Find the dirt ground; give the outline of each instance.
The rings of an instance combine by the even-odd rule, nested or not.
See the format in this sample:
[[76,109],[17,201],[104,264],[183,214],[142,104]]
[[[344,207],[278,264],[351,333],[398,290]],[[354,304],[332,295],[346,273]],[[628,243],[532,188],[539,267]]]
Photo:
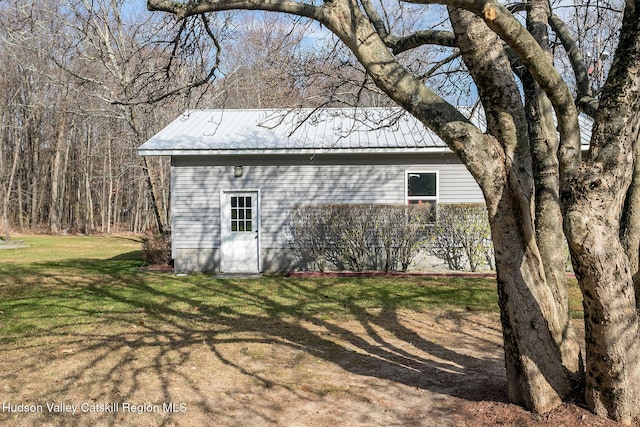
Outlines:
[[355,320],[319,319],[310,323],[296,320],[269,320],[261,324],[244,325],[244,333],[229,333],[215,325],[187,331],[166,325],[124,325],[114,333],[107,325],[82,336],[66,333],[35,339],[25,344],[8,343],[0,349],[0,425],[20,426],[269,426],[567,426],[614,426],[612,422],[596,417],[577,405],[567,405],[540,417],[505,402],[505,381],[498,316],[471,312],[380,312]]

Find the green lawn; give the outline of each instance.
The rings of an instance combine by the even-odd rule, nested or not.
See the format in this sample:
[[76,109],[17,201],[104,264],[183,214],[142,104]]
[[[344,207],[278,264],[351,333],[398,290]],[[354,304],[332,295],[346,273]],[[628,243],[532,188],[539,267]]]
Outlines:
[[[99,327],[119,328],[138,323],[157,328],[170,325],[180,328],[237,322],[294,319],[356,318],[391,310],[406,309],[416,312],[435,309],[498,312],[494,280],[482,278],[377,277],[373,278],[294,278],[271,276],[255,279],[218,278],[203,274],[180,276],[170,273],[149,272],[141,269],[140,241],[133,237],[26,236],[22,238],[29,247],[13,250],[0,250],[0,339],[12,341],[53,334],[80,333]],[[578,293],[573,288],[574,316],[580,316]]]

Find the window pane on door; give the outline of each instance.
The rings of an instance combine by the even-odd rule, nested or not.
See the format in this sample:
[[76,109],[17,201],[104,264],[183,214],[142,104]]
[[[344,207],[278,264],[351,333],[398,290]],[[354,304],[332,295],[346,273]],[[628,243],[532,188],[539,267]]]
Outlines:
[[231,196],[230,212],[231,224],[231,232],[248,232],[252,231],[252,196]]

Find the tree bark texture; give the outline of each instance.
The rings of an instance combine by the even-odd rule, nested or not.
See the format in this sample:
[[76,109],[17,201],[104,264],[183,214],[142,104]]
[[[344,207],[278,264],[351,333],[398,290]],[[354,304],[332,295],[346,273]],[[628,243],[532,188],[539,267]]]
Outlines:
[[640,310],[640,136],[630,141],[633,146],[634,161],[632,179],[626,197],[621,220],[620,238],[627,256],[634,283],[637,310]]
[[620,220],[634,169],[634,147],[640,135],[640,0],[627,2],[619,44],[609,76],[602,93],[593,131],[590,152],[571,189],[564,195],[567,208],[565,215],[565,228],[577,277],[583,293],[586,337],[586,402],[595,413],[626,423],[631,423],[634,417],[640,416],[640,356],[639,327],[632,273],[620,236]]
[[640,139],[633,142],[634,160],[635,158],[632,179],[628,190],[622,215],[620,237],[626,254],[629,261],[629,265],[634,283],[636,301],[637,309],[640,310],[640,161]]
[[519,404],[535,412],[544,413],[560,405],[562,401],[570,392],[571,387],[569,373],[562,363],[562,354],[551,332],[550,324],[558,324],[557,315],[554,320],[555,303],[547,285],[538,255],[524,239],[519,223],[523,218],[513,215],[512,208],[518,210],[517,202],[518,196],[507,190],[500,201],[497,209],[490,222],[495,251],[499,304],[501,309],[501,319],[503,331],[508,398],[511,402]]
[[580,351],[575,330],[571,322],[565,267],[567,256],[565,251],[566,242],[562,229],[563,220],[560,207],[558,163],[556,155],[558,142],[553,125],[545,122],[552,110],[548,109],[543,95],[536,91],[534,98],[542,95],[543,99],[532,99],[527,102],[530,126],[531,144],[534,176],[536,184],[535,201],[535,220],[536,240],[542,260],[546,280],[556,302],[561,331],[557,338],[562,354],[563,363],[569,371],[576,375],[580,373]]
[[[509,399],[538,412],[546,412],[558,406],[570,391],[569,371],[562,364],[562,347],[567,331],[567,322],[558,312],[557,302],[547,281],[542,259],[535,238],[534,213],[534,183],[525,112],[509,60],[497,35],[490,30],[482,19],[465,10],[450,8],[450,18],[466,65],[475,81],[487,118],[487,132],[495,137],[504,152],[501,168],[502,176],[494,175],[495,183],[483,189],[488,206],[498,274],[498,290],[505,347],[505,359]],[[573,374],[577,369],[577,351],[572,354],[575,358]]]
[[[565,252],[566,242],[562,227],[563,221],[560,203],[559,188],[560,184],[558,154],[559,143],[553,113],[553,107],[545,93],[525,69],[522,81],[525,98],[528,131],[531,150],[532,166],[535,185],[535,219],[536,239],[543,263],[546,281],[552,292],[556,301],[558,317],[561,327],[561,334],[555,338],[561,350],[564,366],[576,377],[581,374],[580,349],[576,334],[571,321],[565,266],[567,256]],[[548,35],[549,3],[545,0],[533,0],[528,3],[527,25],[531,33],[551,58]]]

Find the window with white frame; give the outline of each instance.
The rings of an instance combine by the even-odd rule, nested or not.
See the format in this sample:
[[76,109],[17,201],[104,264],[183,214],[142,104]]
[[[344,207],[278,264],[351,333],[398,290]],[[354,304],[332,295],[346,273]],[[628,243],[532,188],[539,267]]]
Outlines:
[[429,221],[434,223],[436,219],[438,196],[438,173],[431,171],[406,171],[406,196],[407,204],[414,205],[422,205],[429,210]]

